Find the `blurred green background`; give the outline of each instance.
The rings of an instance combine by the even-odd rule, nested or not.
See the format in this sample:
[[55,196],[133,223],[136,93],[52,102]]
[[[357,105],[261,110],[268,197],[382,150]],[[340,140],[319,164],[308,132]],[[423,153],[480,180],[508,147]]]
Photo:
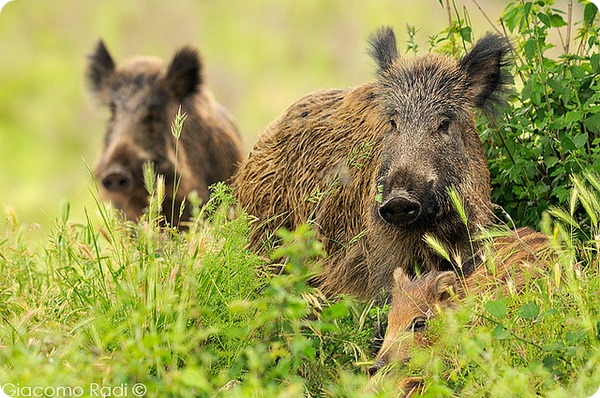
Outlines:
[[[380,25],[394,26],[403,54],[408,40],[406,24],[415,25],[421,52],[429,50],[428,37],[448,27],[448,16],[438,0],[344,0],[328,1],[306,0],[202,0],[144,1],[16,0],[5,5],[0,14],[0,207],[4,212],[0,225],[4,225],[4,214],[14,212],[20,221],[27,224],[41,224],[42,230],[58,216],[64,203],[70,203],[74,220],[84,220],[84,208],[94,215],[95,205],[90,190],[94,186],[86,165],[92,167],[100,150],[108,111],[100,107],[86,91],[85,79],[86,57],[100,37],[104,38],[117,63],[137,54],[159,56],[167,63],[178,47],[189,43],[199,48],[205,62],[205,80],[217,99],[231,111],[238,121],[247,149],[251,148],[261,130],[297,98],[318,89],[345,87],[364,83],[373,79],[374,64],[366,52],[366,38]],[[472,0],[456,0],[457,9],[467,8],[476,38],[492,28]],[[479,4],[494,21],[499,17],[505,1],[479,0]]]

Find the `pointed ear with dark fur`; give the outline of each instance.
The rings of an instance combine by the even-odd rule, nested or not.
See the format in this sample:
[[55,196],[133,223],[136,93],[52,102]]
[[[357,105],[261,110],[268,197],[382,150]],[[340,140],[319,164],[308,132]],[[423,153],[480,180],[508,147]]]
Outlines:
[[202,82],[201,74],[202,65],[198,53],[195,49],[188,47],[184,47],[176,53],[168,68],[165,79],[168,87],[180,101],[189,95],[197,92]]
[[393,29],[389,27],[382,27],[369,38],[370,49],[369,53],[376,61],[379,67],[379,73],[386,71],[399,57],[395,35]]
[[495,34],[488,34],[479,40],[473,47],[459,62],[460,68],[468,75],[468,85],[473,105],[489,113],[493,113],[494,109],[498,103],[502,104],[502,95],[512,80],[510,74],[506,69],[510,63],[509,56],[512,48],[507,38],[503,36]]
[[434,297],[440,302],[446,301],[451,298],[453,294],[457,292],[458,285],[459,281],[457,275],[452,271],[445,271],[436,276],[433,286],[434,286]]
[[87,75],[88,82],[91,91],[98,95],[101,99],[106,100],[102,95],[104,89],[108,80],[115,71],[115,64],[103,41],[99,40],[93,53],[88,56],[89,60]]

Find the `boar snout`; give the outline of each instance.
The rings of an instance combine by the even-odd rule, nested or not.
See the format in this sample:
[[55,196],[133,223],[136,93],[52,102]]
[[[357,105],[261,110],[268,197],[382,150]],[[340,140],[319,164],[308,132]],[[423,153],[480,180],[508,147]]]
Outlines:
[[115,193],[122,193],[129,192],[133,188],[133,184],[134,180],[133,175],[129,172],[119,167],[113,166],[101,175],[101,182],[103,186],[107,191]]
[[419,216],[421,211],[421,203],[406,191],[404,190],[399,190],[394,192],[383,202],[379,208],[379,213],[381,216],[387,223],[398,226],[402,226],[410,224],[416,220]]
[[379,370],[388,364],[388,361],[382,358],[378,358],[373,364],[373,365],[368,368],[368,373],[370,377],[376,376],[375,375]]

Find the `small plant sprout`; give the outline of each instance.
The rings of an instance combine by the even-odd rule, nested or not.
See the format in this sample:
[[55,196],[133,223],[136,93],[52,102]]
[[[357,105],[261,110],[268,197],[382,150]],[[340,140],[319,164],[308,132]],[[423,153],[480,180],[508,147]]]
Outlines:
[[151,162],[146,162],[143,166],[143,170],[144,186],[148,194],[152,195],[155,189],[156,177],[156,172],[155,165]]
[[452,203],[453,207],[459,216],[464,225],[467,226],[468,222],[468,218],[463,201],[458,191],[453,187],[448,188],[448,194]]
[[[178,111],[174,118],[171,128],[171,132],[175,140],[175,151],[174,174],[173,179],[174,183],[173,188],[171,206],[171,216],[170,225],[174,225],[175,207],[175,200],[181,181],[181,175],[178,175],[179,157],[179,141],[185,120],[186,120],[187,116],[182,110],[180,105]],[[185,200],[183,200],[179,210],[179,218],[183,215],[185,204]]]
[[448,251],[444,245],[444,244],[439,241],[435,236],[428,234],[427,233],[424,237],[424,241],[439,255],[447,261],[449,262],[451,261],[451,257]]

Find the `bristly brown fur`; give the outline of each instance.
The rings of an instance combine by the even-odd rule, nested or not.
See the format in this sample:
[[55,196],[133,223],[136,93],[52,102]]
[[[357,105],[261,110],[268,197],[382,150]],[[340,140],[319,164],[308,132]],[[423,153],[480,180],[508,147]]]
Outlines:
[[[454,60],[436,54],[405,60],[398,57],[393,32],[384,28],[372,40],[373,54],[381,69],[375,82],[348,89],[315,92],[294,103],[264,131],[248,158],[241,165],[233,180],[240,205],[250,214],[258,218],[251,239],[252,248],[260,250],[263,239],[282,227],[293,229],[307,221],[313,225],[329,256],[323,263],[323,271],[314,282],[328,294],[344,293],[366,298],[391,289],[393,269],[401,266],[409,272],[452,269],[452,265],[434,252],[422,239],[426,233],[434,236],[465,260],[473,255],[470,237],[476,234],[480,226],[490,224],[492,219],[489,173],[483,149],[474,124],[474,110],[477,106],[472,95],[476,89],[486,89],[487,80],[475,72],[470,75]],[[380,214],[382,203],[401,191],[420,202],[418,218],[409,225],[394,224]],[[469,221],[466,228],[453,209],[447,193],[450,187],[455,187],[464,202]]]

